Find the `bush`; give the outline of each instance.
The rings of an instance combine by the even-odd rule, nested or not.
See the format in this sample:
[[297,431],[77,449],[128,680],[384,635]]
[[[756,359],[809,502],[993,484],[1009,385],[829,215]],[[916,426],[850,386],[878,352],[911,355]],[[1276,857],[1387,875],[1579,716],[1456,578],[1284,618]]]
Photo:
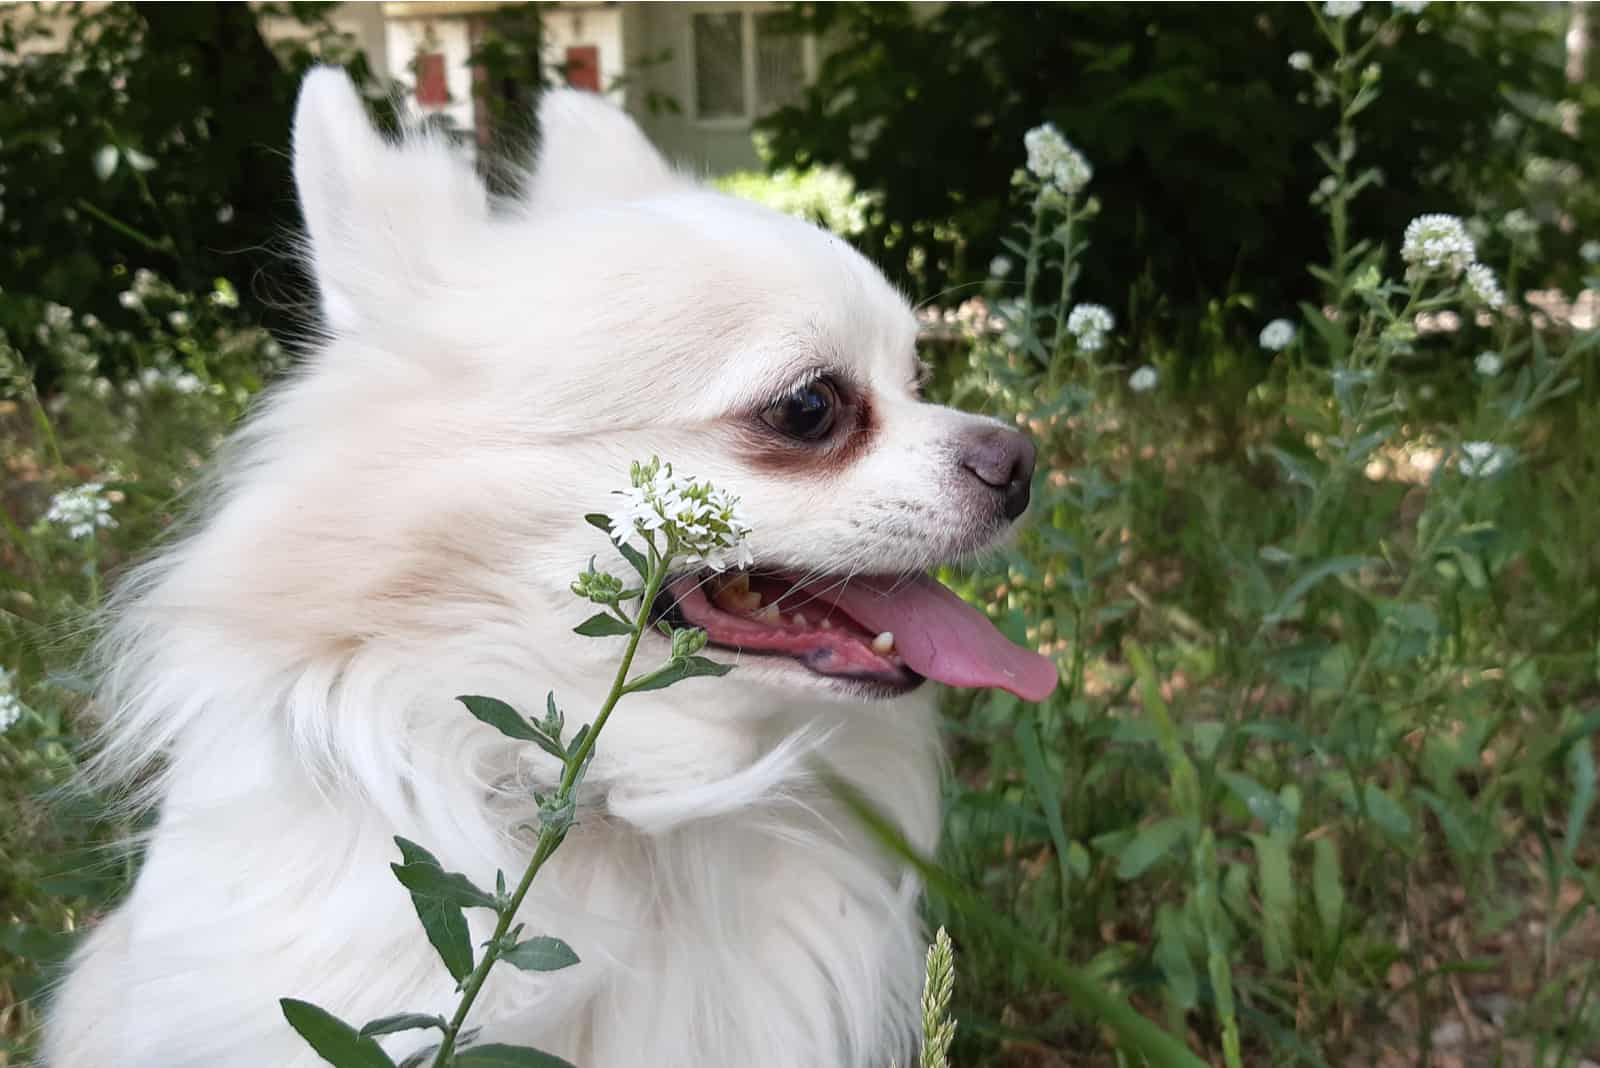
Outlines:
[[[1199,326],[1218,293],[1236,294],[1263,310],[1288,309],[1312,292],[1303,265],[1321,258],[1327,236],[1305,209],[1327,113],[1286,56],[1316,44],[1316,18],[1306,6],[1054,4],[979,4],[924,6],[897,4],[817,5],[795,21],[827,42],[819,78],[804,102],[766,119],[774,167],[832,164],[850,173],[862,191],[880,199],[860,243],[915,294],[928,295],[982,281],[1005,233],[1010,159],[1025,130],[1047,119],[1067,131],[1095,162],[1097,189],[1125,204],[1097,227],[1097,276],[1086,281],[1090,296],[1112,305],[1143,334],[1187,343],[1195,360],[1207,358]],[[1570,159],[1575,145],[1561,132],[1554,102],[1564,95],[1559,10],[1529,5],[1436,5],[1380,43],[1369,59],[1382,65],[1392,105],[1365,117],[1363,157],[1382,172],[1381,194],[1367,199],[1354,221],[1363,232],[1393,234],[1409,219],[1441,201],[1503,211],[1526,200],[1517,184],[1529,154]],[[1235,316],[1231,341],[1245,341],[1243,318]],[[1386,5],[1373,4],[1359,18],[1377,20]]]

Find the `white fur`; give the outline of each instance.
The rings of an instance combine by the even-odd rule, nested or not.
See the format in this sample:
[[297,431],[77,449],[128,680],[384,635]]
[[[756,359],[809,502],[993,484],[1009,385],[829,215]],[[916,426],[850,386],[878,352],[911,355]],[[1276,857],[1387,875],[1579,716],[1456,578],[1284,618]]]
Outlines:
[[[397,1011],[449,1012],[456,996],[390,869],[396,833],[416,840],[483,886],[525,867],[532,789],[553,779],[554,762],[470,719],[454,695],[488,693],[535,712],[552,689],[575,728],[604,697],[620,646],[571,634],[586,612],[566,587],[590,556],[615,559],[581,514],[606,510],[630,460],[655,453],[743,495],[761,562],[820,572],[913,570],[982,540],[954,488],[950,437],[982,421],[921,403],[912,395],[914,321],[903,300],[845,244],[804,224],[701,190],[669,169],[626,118],[591,96],[552,92],[541,110],[544,153],[521,203],[492,206],[469,169],[439,140],[381,141],[344,76],[321,70],[307,78],[295,123],[295,171],[327,328],[323,345],[234,438],[193,530],[124,580],[103,651],[104,744],[97,774],[144,777],[160,817],[132,895],[92,933],[61,990],[48,1029],[46,1062],[56,1068],[287,1068],[321,1063],[282,1022],[277,998],[307,998],[354,1022]],[[587,1068],[880,1068],[905,1049],[915,1023],[922,943],[915,882],[877,850],[813,779],[817,760],[862,788],[924,849],[937,834],[937,742],[929,692],[865,704],[796,667],[766,662],[624,701],[602,737],[574,831],[527,901],[527,931],[565,937],[583,963],[545,976],[497,967],[473,1013],[484,1040],[534,1044]],[[879,429],[868,450],[839,471],[796,477],[762,473],[734,446],[733,418],[822,361],[870,381]],[[416,1031],[384,1041],[397,1058],[425,1040]],[[655,637],[641,648],[642,667],[665,653]],[[487,934],[489,913],[472,911],[475,940]]]

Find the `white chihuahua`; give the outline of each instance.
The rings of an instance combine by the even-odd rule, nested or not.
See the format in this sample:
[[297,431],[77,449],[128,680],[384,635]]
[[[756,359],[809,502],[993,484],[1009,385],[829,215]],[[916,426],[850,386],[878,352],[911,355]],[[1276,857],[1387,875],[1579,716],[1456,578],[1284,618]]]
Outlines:
[[[911,1043],[922,967],[916,886],[812,776],[818,760],[858,787],[925,851],[936,844],[938,747],[927,679],[1042,698],[1057,681],[1053,663],[1008,643],[982,616],[921,572],[999,540],[1026,507],[1034,450],[1011,428],[919,400],[915,320],[905,301],[846,243],[803,223],[703,189],[671,169],[623,114],[593,95],[551,91],[540,106],[541,156],[519,201],[493,205],[469,166],[438,139],[383,140],[344,75],[323,69],[306,78],[294,125],[294,168],[323,315],[324,343],[234,438],[194,528],[123,582],[103,652],[104,773],[144,774],[138,800],[160,808],[132,894],[90,934],[58,996],[45,1043],[51,1068],[281,1068],[322,1063],[281,1018],[279,997],[306,998],[357,1024],[394,1011],[449,1013],[458,998],[390,867],[403,834],[482,885],[526,867],[534,789],[549,788],[557,762],[474,721],[453,698],[485,693],[534,710],[551,688],[576,723],[604,700],[621,644],[571,633],[586,611],[568,589],[591,556],[615,559],[583,514],[612,508],[631,459],[658,455],[739,495],[754,530],[755,567],[733,576],[680,575],[656,608],[704,628],[736,672],[626,699],[601,739],[572,834],[527,898],[527,931],[564,937],[583,962],[551,974],[495,968],[472,1013],[481,1041],[533,1045],[587,1068],[882,1068]],[[384,1039],[397,1059],[428,1044],[425,1031]],[[659,663],[667,648],[652,634],[639,663]],[[475,943],[487,936],[492,914],[471,910]]]

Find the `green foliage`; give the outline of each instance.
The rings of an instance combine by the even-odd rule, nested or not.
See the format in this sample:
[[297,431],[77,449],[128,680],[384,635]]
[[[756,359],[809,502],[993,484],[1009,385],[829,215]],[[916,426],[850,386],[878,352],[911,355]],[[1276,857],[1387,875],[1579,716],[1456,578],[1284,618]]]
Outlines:
[[[1094,160],[1098,189],[1117,191],[1121,208],[1101,221],[1089,296],[1110,305],[1143,335],[1182,340],[1197,360],[1207,351],[1195,330],[1220,294],[1235,294],[1275,315],[1309,293],[1303,265],[1320,260],[1327,235],[1304,207],[1311,190],[1296,178],[1312,169],[1329,121],[1310,85],[1285,62],[1293,50],[1314,48],[1318,34],[1309,5],[943,4],[812,4],[797,21],[824,42],[818,79],[805,101],[763,121],[774,168],[839,167],[876,201],[859,242],[894,277],[920,296],[982,281],[1006,233],[1009,166],[1025,130],[1051,120]],[[1572,141],[1561,133],[1555,103],[1566,96],[1559,37],[1566,17],[1560,7],[1439,3],[1399,29],[1376,51],[1397,106],[1369,112],[1367,162],[1382,171],[1382,196],[1367,199],[1355,216],[1362,233],[1395,233],[1412,217],[1442,202],[1463,205],[1495,219],[1524,200],[1519,191],[1530,154],[1561,162],[1575,157]],[[1369,4],[1360,19],[1380,19],[1389,5]],[[1235,317],[1230,340],[1248,336]]]
[[873,207],[873,198],[856,191],[855,184],[848,174],[837,168],[814,166],[801,169],[779,167],[770,172],[740,171],[716,179],[713,184],[720,191],[759,203],[778,211],[805,219],[844,237],[856,238],[866,230],[869,213]]
[[[308,287],[283,240],[298,222],[289,197],[288,158],[282,147],[300,74],[314,61],[346,63],[360,82],[371,78],[363,58],[325,20],[331,4],[242,5],[219,3],[158,5],[123,3],[76,6],[21,4],[0,6],[0,322],[46,386],[55,382],[50,346],[34,344],[33,333],[50,302],[94,314],[115,327],[132,326],[131,317],[117,303],[120,279],[142,264],[173,280],[181,293],[202,293],[216,275],[250,281],[238,294],[251,318],[284,324],[283,310],[302,304]],[[258,30],[258,19],[271,15],[300,29],[269,45]],[[106,372],[118,378],[128,369],[108,358]]]
[[[1012,551],[970,581],[991,612],[1060,656],[1066,684],[1036,711],[1002,695],[952,696],[949,705],[958,747],[943,865],[1045,945],[1112,981],[1221,1063],[1378,1063],[1387,1049],[1421,1057],[1444,1020],[1494,1033],[1494,1055],[1557,1064],[1552,1028],[1580,1049],[1600,1035],[1587,993],[1597,976],[1582,923],[1594,923],[1600,891],[1587,833],[1595,798],[1593,693],[1600,671],[1600,601],[1592,591],[1599,559],[1569,543],[1596,521],[1600,331],[1534,320],[1516,294],[1498,307],[1462,269],[1470,255],[1459,222],[1431,223],[1462,259],[1431,257],[1411,243],[1367,239],[1351,220],[1361,201],[1369,119],[1395,91],[1385,72],[1363,73],[1370,40],[1355,24],[1327,19],[1328,41],[1305,76],[1326,80],[1338,125],[1324,158],[1331,189],[1319,202],[1334,232],[1331,261],[1311,270],[1323,298],[1305,307],[1268,381],[1245,394],[1245,439],[1219,432],[1218,397],[1171,405],[1172,365],[1160,358],[1130,376],[1118,337],[1087,346],[1070,330],[1077,281],[1102,270],[1082,232],[1091,203],[1028,177],[1020,182],[1022,291],[967,322],[970,357],[939,378],[956,399],[1031,427],[1041,443],[1036,522]],[[974,1017],[1074,1046],[1092,1041],[1034,1002],[1039,977],[971,903],[938,883],[932,910],[962,945]],[[1457,976],[1485,972],[1526,1010],[1494,1026],[1471,1016]],[[1097,171],[1095,233],[1125,206]],[[1543,944],[1525,949],[1498,936],[1514,918],[1544,932]],[[1514,261],[1516,248],[1480,240],[1479,257]],[[964,1027],[965,1057],[986,1062],[983,1037]],[[1445,312],[1459,316],[1449,329],[1418,329]]]

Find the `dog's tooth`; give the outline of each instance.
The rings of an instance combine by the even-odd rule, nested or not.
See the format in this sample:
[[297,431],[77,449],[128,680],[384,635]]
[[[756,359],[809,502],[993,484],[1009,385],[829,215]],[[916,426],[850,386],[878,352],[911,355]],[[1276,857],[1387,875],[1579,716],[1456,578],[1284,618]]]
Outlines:
[[807,626],[810,622],[803,613],[797,612],[792,617],[795,625],[802,626]]
[[742,596],[750,593],[749,577],[748,572],[734,572],[722,585],[722,591],[733,593]]
[[777,624],[781,622],[781,617],[778,606],[775,602],[764,605],[756,614],[757,618],[765,622],[773,624]]
[[894,649],[894,636],[892,632],[885,631],[878,634],[871,643],[872,650],[880,656],[888,656]]
[[831,623],[827,618],[823,618],[819,624],[820,628],[824,630],[831,630]]

